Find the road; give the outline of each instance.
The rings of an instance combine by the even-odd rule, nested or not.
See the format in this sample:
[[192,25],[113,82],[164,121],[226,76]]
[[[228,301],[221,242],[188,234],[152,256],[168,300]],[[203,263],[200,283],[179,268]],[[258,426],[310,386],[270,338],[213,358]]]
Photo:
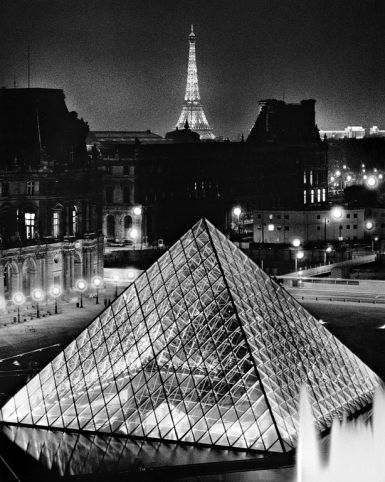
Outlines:
[[287,288],[287,291],[300,301],[325,301],[348,302],[362,303],[379,304],[385,304],[385,293],[383,294],[373,293],[365,291],[359,291],[359,289],[351,290],[343,290],[343,288],[336,286],[325,288],[318,286],[314,288],[314,285],[309,287],[293,288]]

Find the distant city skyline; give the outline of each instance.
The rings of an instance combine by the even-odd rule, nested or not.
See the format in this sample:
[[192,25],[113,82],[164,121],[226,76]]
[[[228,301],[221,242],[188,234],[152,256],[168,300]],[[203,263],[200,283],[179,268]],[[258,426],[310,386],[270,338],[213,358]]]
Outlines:
[[163,135],[174,127],[184,95],[187,63],[186,50],[186,35],[192,22],[199,41],[197,57],[201,95],[204,100],[205,111],[216,134],[235,138],[243,132],[246,137],[256,118],[259,99],[276,98],[291,102],[313,97],[316,101],[316,120],[320,130],[335,130],[350,126],[385,126],[385,55],[381,40],[384,36],[385,4],[377,0],[332,2],[328,0],[291,1],[275,0],[214,0],[209,3],[200,0],[192,1],[116,0],[51,1],[3,0],[0,24],[0,87],[27,86],[27,49],[31,48],[31,86],[64,89],[68,106],[89,122],[91,130],[152,130]]

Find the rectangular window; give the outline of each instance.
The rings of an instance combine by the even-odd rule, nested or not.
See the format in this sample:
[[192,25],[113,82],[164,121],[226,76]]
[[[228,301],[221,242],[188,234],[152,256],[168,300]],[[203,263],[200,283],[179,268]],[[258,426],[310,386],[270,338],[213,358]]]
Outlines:
[[353,229],[357,229],[358,227],[358,225],[354,225],[353,228]]
[[357,213],[354,213],[353,217],[356,218],[358,217]]
[[319,215],[317,215],[317,219],[320,219],[322,217]]
[[274,231],[274,224],[268,224],[268,231]]
[[317,231],[320,231],[321,227],[320,229],[320,226],[317,226]]
[[326,190],[324,187],[322,190],[322,201],[325,202],[326,200]]
[[307,202],[307,193],[305,189],[304,191],[304,201],[303,201],[305,205]]
[[285,231],[289,231],[289,226],[285,226],[284,229]]
[[346,225],[346,229],[350,229],[350,225]]
[[311,190],[311,202],[313,205],[314,201],[314,190]]
[[54,212],[53,215],[53,237],[56,238],[60,236],[60,213],[58,212]]
[[4,181],[2,182],[0,182],[0,196],[8,196],[9,194],[9,183]]
[[261,219],[261,214],[258,214],[257,217],[259,219]]
[[28,181],[27,184],[27,195],[34,195],[35,184],[34,181]]
[[313,185],[313,172],[311,169],[310,174],[310,185]]
[[306,171],[304,171],[303,182],[305,185],[306,183]]
[[317,189],[317,202],[321,202],[321,190],[319,189]]
[[35,234],[35,213],[26,213],[24,214],[25,222],[25,228],[26,238],[29,239],[33,239]]
[[350,218],[350,214],[347,214],[346,217],[349,218]]
[[289,215],[285,215],[284,218],[284,219],[288,220],[289,219]]

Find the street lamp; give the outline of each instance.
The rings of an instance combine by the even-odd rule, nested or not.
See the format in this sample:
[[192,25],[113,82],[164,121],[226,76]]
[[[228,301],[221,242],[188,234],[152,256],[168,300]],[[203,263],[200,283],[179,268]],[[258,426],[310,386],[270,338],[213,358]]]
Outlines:
[[14,303],[17,307],[17,320],[19,324],[20,322],[20,306],[24,304],[25,302],[25,297],[23,293],[21,292],[16,292],[12,297],[13,304]]
[[135,208],[134,206],[133,213],[137,216],[138,216],[142,214],[142,208],[140,206],[136,206]]
[[238,206],[233,209],[233,215],[237,217],[238,235],[238,242],[240,242],[240,217],[242,213],[242,211],[240,207]]
[[331,246],[328,246],[324,251],[324,265],[326,265],[327,259],[327,255],[331,253],[333,249]]
[[42,289],[40,288],[37,288],[33,289],[31,294],[34,301],[36,301],[36,312],[37,318],[40,318],[39,303],[41,301],[44,299],[44,293]]
[[130,282],[133,282],[134,281],[136,277],[136,273],[135,270],[131,269],[130,268],[127,272],[127,277]]
[[119,275],[115,274],[112,277],[112,279],[115,284],[115,298],[117,298],[118,294],[118,284],[120,280],[120,279]]
[[294,255],[295,261],[295,272],[297,272],[297,260],[300,259],[302,259],[303,255],[303,252],[302,255],[300,258],[298,258],[299,251],[299,247],[301,244],[301,243],[300,239],[296,238],[294,240],[293,238],[292,245],[294,246],[295,250],[295,257]]
[[50,290],[50,291],[51,296],[53,296],[55,300],[55,314],[58,314],[58,299],[60,296],[62,291],[60,286],[58,285],[53,285]]
[[373,189],[377,187],[378,181],[376,176],[372,175],[370,175],[370,176],[366,178],[366,185],[371,189]]
[[83,308],[83,293],[87,288],[87,283],[85,280],[81,279],[76,281],[76,288],[80,293],[80,308]]
[[99,276],[95,276],[92,281],[93,286],[96,288],[96,304],[99,304],[99,288],[102,284],[102,280]]
[[[339,206],[336,206],[332,208],[331,213],[332,218],[337,221],[341,221],[343,217],[344,212],[343,208]],[[342,225],[339,225],[339,238],[338,236],[339,241],[342,241],[343,240],[342,235]]]
[[365,223],[365,229],[368,231],[371,244],[371,248],[373,252],[374,250],[374,241],[372,237],[372,231],[374,228],[374,222],[371,220],[367,220]]

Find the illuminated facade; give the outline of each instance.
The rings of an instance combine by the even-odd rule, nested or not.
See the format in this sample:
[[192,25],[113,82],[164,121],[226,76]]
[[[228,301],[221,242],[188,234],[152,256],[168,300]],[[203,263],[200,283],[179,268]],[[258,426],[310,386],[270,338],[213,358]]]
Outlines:
[[184,105],[176,127],[179,129],[183,129],[187,122],[192,131],[199,133],[201,139],[214,139],[215,137],[207,120],[200,101],[196,60],[196,52],[195,45],[196,37],[193,31],[193,26],[191,26],[191,32],[189,36],[189,51],[188,68],[187,81]]
[[373,372],[330,333],[283,289],[274,282],[208,221],[202,219],[131,285],[66,348],[1,408],[2,423],[112,434],[147,439],[276,452],[289,452],[296,444],[298,423],[297,416],[298,393],[302,385],[307,385],[318,429],[323,430],[330,426],[335,416],[356,412],[370,403],[379,380]]

